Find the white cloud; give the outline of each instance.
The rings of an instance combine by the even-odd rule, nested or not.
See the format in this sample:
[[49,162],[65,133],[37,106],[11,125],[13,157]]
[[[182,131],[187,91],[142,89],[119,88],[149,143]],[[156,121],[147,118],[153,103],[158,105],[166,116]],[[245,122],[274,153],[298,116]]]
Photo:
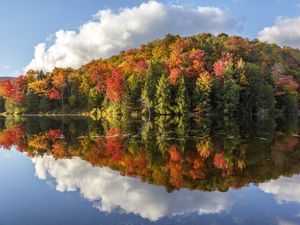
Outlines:
[[137,7],[129,8],[125,8],[117,12],[108,9],[99,11],[92,20],[87,22],[80,27],[78,32],[61,30],[55,33],[54,43],[49,46],[45,43],[36,44],[34,57],[30,63],[25,69],[35,69],[48,71],[55,67],[72,67],[76,68],[92,59],[99,58],[104,58],[119,53],[119,51],[135,47],[161,37],[168,33],[185,35],[194,34],[201,32],[210,32],[214,33],[235,31],[239,26],[237,22],[233,19],[224,11],[216,7],[206,7],[190,8],[180,5],[168,5],[154,1],[150,1]]
[[276,180],[272,180],[268,182],[261,184],[259,184],[259,188],[264,191],[264,192],[273,194],[278,203],[291,202],[293,202],[300,203],[300,175],[295,175],[291,177],[283,177],[283,176]]
[[221,212],[230,208],[234,201],[231,196],[231,192],[224,193],[216,192],[204,192],[184,190],[167,193],[163,187],[143,183],[139,179],[120,175],[119,173],[108,168],[92,167],[88,162],[84,161],[77,157],[70,159],[62,159],[56,160],[51,156],[38,157],[33,159],[36,171],[36,176],[41,179],[46,179],[49,175],[55,179],[56,183],[56,189],[61,192],[79,190],[82,196],[93,203],[100,211],[110,212],[114,209],[120,209],[127,213],[133,213],[150,220],[155,221],[165,216],[177,215],[187,213],[212,214]]
[[281,18],[277,18],[274,25],[270,27],[267,27],[262,30],[258,33],[258,37],[261,41],[265,41],[271,43],[275,43],[281,46],[285,45],[297,48],[300,48],[300,17],[294,18],[285,18],[279,17]]

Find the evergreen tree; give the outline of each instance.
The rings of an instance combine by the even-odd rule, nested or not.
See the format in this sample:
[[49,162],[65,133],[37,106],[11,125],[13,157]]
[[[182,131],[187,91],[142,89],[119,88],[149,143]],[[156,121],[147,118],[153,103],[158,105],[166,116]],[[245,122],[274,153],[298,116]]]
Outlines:
[[156,94],[155,99],[156,97],[155,111],[157,114],[166,115],[170,114],[174,111],[172,111],[171,101],[171,97],[170,84],[169,84],[165,75],[162,75],[157,85],[156,90]]
[[146,74],[144,86],[142,91],[141,98],[143,103],[144,109],[145,109],[149,112],[150,112],[154,105],[155,95],[156,93],[157,77],[155,73],[155,70],[153,62],[151,61],[150,63]]
[[250,114],[255,113],[266,110],[271,111],[273,111],[275,104],[274,91],[272,86],[264,81],[260,67],[256,65],[251,63],[247,63],[247,65],[245,69],[245,74],[249,84],[248,86],[248,90],[245,90],[246,96],[242,96],[245,101],[243,104],[247,103],[247,107]]
[[124,86],[124,93],[121,105],[122,114],[127,115],[128,115],[132,112],[137,112],[138,108],[139,110],[140,103],[139,99],[141,87],[140,89],[140,83],[136,81],[134,85],[132,85],[128,82],[126,82]]
[[140,107],[141,86],[141,83],[138,76],[135,74],[133,74],[129,76],[124,85],[124,92],[122,102],[122,114],[127,115],[128,115],[132,112],[137,112]]
[[276,101],[274,97],[274,89],[272,85],[268,84],[264,84],[263,87],[263,94],[262,98],[261,105],[262,108],[267,110],[268,114],[269,113],[273,112],[275,107]]
[[187,113],[189,111],[190,105],[189,94],[188,96],[186,81],[185,76],[182,74],[180,77],[178,86],[176,99],[175,102],[176,104],[174,109],[175,113],[183,115]]
[[232,114],[236,112],[237,112],[239,104],[240,96],[240,87],[237,82],[234,78],[235,74],[235,71],[234,66],[232,62],[229,62],[226,67],[224,71],[224,78],[225,76],[224,83],[224,93],[223,98],[224,104],[223,113],[226,114]]

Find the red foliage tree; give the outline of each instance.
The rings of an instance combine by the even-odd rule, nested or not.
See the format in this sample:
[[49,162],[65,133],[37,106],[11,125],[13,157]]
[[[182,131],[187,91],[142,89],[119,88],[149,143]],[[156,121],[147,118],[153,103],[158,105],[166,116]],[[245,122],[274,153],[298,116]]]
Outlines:
[[233,54],[229,53],[222,52],[222,56],[220,60],[216,61],[214,65],[213,70],[219,80],[223,80],[224,78],[224,72],[226,65],[228,62],[233,60],[234,56]]
[[205,51],[201,50],[193,50],[189,55],[189,64],[190,64],[186,72],[186,76],[190,78],[197,77],[198,75],[206,70],[206,64],[207,56],[205,55]]
[[14,89],[15,93],[14,94],[14,98],[12,99],[15,104],[22,104],[25,100],[25,90],[27,86],[27,78],[24,76],[18,76],[20,77],[16,78],[14,85]]
[[5,79],[0,82],[0,90],[1,96],[2,96],[7,99],[12,98],[14,95],[15,89],[13,88],[15,88],[12,80],[10,79]]
[[224,77],[225,62],[221,59],[222,60],[217,60],[219,61],[215,62],[214,67],[213,69],[215,74],[217,75],[218,79],[222,80]]
[[106,87],[106,74],[108,73],[107,68],[102,65],[97,65],[99,66],[91,67],[89,70],[89,72],[91,79],[95,85],[97,92],[101,95],[105,93]]
[[111,100],[117,102],[118,102],[122,99],[124,82],[122,73],[121,72],[118,68],[112,68],[111,73],[112,71],[112,76],[106,79],[107,89],[107,97]]
[[48,94],[48,98],[54,100],[60,100],[62,96],[61,97],[61,92],[55,88],[53,88],[49,90]]
[[181,71],[179,68],[175,68],[170,70],[170,74],[168,78],[170,84],[175,85],[176,85],[178,78],[180,77]]

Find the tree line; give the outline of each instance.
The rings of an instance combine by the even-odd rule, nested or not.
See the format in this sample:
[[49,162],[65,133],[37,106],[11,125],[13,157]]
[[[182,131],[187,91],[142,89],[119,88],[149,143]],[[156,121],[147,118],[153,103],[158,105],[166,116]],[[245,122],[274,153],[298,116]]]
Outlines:
[[299,99],[300,65],[300,50],[287,47],[282,48],[274,44],[269,44],[236,36],[229,36],[223,33],[216,36],[206,33],[188,37],[182,37],[168,34],[163,38],[141,46],[140,48],[123,51],[118,55],[105,59],[94,60],[78,69],[66,68],[56,68],[50,72],[36,71],[30,70],[15,79],[5,79],[0,82],[1,109],[8,114],[41,113],[88,113],[96,118],[124,115],[185,115],[193,113],[208,114],[215,113],[227,115],[233,115],[237,114],[248,115],[271,113],[278,111],[285,112],[297,112]]

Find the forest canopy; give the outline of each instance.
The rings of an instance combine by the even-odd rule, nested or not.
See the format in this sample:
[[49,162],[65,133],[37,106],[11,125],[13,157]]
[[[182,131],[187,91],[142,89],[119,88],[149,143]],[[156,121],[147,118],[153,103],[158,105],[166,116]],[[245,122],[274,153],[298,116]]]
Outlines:
[[186,115],[192,113],[208,114],[213,113],[228,115],[240,114],[245,115],[279,112],[298,112],[300,73],[300,50],[287,47],[282,48],[276,45],[248,39],[236,36],[229,36],[223,33],[216,36],[206,33],[193,36],[183,37],[168,34],[163,38],[140,46],[140,48],[123,51],[118,55],[105,59],[94,60],[78,69],[66,68],[56,68],[50,72],[36,71],[30,70],[15,79],[4,79],[0,81],[0,93],[3,109],[8,114],[65,113],[81,113],[88,112],[95,117],[140,114],[175,115]]

